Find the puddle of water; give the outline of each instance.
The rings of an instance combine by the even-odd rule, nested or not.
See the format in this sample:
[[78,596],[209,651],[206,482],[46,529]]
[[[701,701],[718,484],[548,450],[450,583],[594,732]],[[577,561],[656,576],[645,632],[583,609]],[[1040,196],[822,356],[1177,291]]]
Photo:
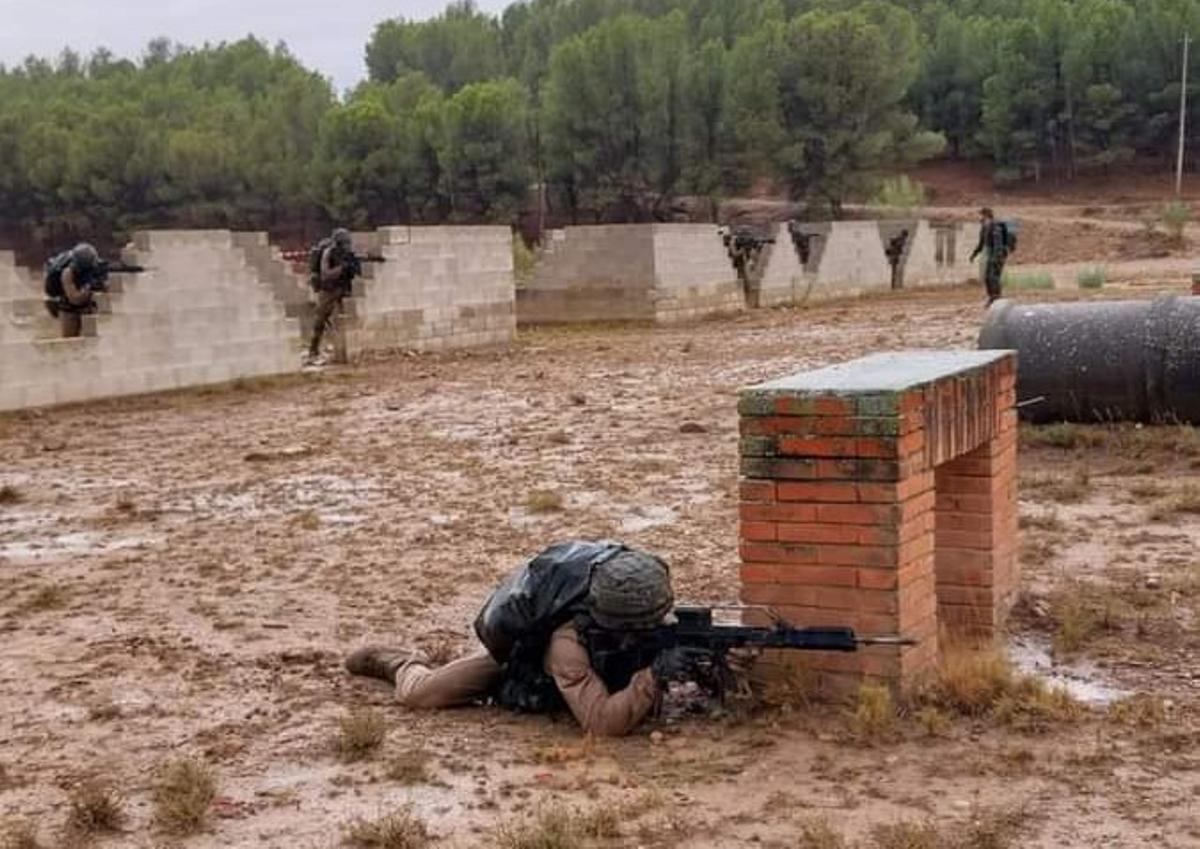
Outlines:
[[33,539],[23,539],[0,543],[0,559],[21,560],[37,560],[49,557],[102,553],[125,549],[147,547],[161,542],[161,537],[153,535],[136,535],[113,538],[96,532],[78,532]]
[[636,507],[630,514],[623,517],[620,521],[620,528],[622,532],[631,533],[642,531],[651,528],[675,523],[678,518],[677,512],[669,508],[660,506]]
[[1064,688],[1068,694],[1082,703],[1094,706],[1104,706],[1129,696],[1130,692],[1105,682],[1103,673],[1091,662],[1081,661],[1065,664],[1055,662],[1051,656],[1048,644],[1037,638],[1026,635],[1014,639],[1010,645],[1010,655],[1017,668],[1024,673],[1035,675],[1052,685]]

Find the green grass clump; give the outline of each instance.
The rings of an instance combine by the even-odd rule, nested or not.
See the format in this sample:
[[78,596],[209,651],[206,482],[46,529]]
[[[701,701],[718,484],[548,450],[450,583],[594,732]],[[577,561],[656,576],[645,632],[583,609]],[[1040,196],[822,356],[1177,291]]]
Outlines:
[[1093,266],[1082,270],[1078,273],[1076,278],[1079,288],[1084,289],[1101,289],[1107,280],[1107,276],[1105,268],[1100,266]]

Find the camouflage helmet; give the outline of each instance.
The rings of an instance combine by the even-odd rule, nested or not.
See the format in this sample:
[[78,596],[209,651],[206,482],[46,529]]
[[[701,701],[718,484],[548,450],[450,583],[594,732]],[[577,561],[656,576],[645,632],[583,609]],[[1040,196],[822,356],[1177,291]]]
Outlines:
[[81,270],[89,270],[94,268],[99,262],[99,255],[95,248],[89,243],[78,243],[71,251],[71,258],[73,263]]
[[340,248],[347,249],[352,246],[352,240],[350,232],[347,229],[338,227],[334,229],[331,234],[331,239],[334,244]]
[[596,566],[593,572],[586,601],[588,610],[593,620],[601,627],[614,630],[648,628],[658,625],[673,606],[674,600],[667,563],[656,556],[636,550],[624,550],[612,558]]

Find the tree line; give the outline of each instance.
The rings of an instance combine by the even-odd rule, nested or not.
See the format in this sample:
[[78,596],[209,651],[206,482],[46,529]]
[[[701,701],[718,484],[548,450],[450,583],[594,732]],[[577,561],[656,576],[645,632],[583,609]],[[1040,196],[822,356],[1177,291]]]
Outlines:
[[431,21],[382,21],[364,49],[369,77],[344,98],[282,48],[252,40],[191,50],[156,40],[136,63],[100,51],[85,59],[72,52],[0,70],[0,227],[46,233],[143,226],[228,226],[278,229],[291,223],[335,220],[354,227],[394,222],[509,221],[536,200],[564,220],[643,220],[662,215],[679,196],[722,197],[764,184],[837,213],[848,198],[864,196],[881,176],[935,155],[991,159],[997,180],[1068,179],[1144,156],[1169,158],[1174,152],[1183,33],[1200,21],[1200,0],[524,0],[493,17],[459,1]]

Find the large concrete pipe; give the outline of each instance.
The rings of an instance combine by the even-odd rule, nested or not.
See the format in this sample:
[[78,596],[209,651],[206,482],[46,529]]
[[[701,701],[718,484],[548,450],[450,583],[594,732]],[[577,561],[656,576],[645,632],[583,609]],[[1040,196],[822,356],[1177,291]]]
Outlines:
[[1000,299],[987,312],[977,345],[982,349],[1015,349],[1018,353],[1018,398],[1023,418],[1037,422],[1065,420],[1083,422],[1126,420],[1145,422],[1188,422],[1200,425],[1200,298],[1169,296],[1149,301],[1112,301],[1028,305]]

